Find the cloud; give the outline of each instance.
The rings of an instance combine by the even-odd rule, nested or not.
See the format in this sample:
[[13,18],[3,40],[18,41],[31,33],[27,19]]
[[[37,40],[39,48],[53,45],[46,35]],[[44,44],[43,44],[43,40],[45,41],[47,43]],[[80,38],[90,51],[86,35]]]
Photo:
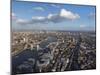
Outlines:
[[65,21],[70,21],[75,20],[80,18],[81,17],[77,14],[67,10],[63,9],[61,9],[59,13],[55,14],[48,14],[48,15],[44,17],[42,16],[32,17],[32,19],[30,20],[26,20],[18,19],[16,22],[16,23],[25,25],[29,24],[42,23],[49,23],[49,22],[53,23],[57,23]]
[[80,17],[78,14],[74,13],[73,13],[70,11],[64,10],[66,9],[61,9],[60,13],[58,14],[49,14],[47,18],[48,18],[49,21],[56,23],[64,21],[66,21],[71,20],[69,21],[79,19]]
[[91,13],[87,16],[90,18],[95,18],[96,14],[95,13]]
[[55,4],[51,4],[52,7],[60,8],[60,6]]
[[15,14],[13,13],[10,15],[15,16]]
[[40,23],[46,23],[47,21],[45,20],[48,20],[44,17],[32,17],[32,19],[31,20],[19,19],[16,20],[16,23],[20,25],[27,25]]
[[80,28],[85,28],[87,26],[85,25],[80,25]]
[[18,24],[22,25],[26,25],[30,23],[28,20],[21,19],[17,19],[16,22]]
[[68,11],[64,9],[62,9],[60,13],[60,16],[70,20],[74,20],[80,18],[80,16],[78,14],[74,13],[73,13],[70,11]]
[[11,13],[11,16],[14,21],[16,18],[16,17],[15,13]]
[[40,17],[36,16],[38,17],[32,17],[32,19],[31,23],[46,23],[48,19],[46,17],[38,16]]
[[46,10],[42,7],[34,7],[33,10],[42,11]]
[[58,23],[63,21],[63,17],[62,19],[59,14],[49,14],[47,17],[47,18],[49,22]]

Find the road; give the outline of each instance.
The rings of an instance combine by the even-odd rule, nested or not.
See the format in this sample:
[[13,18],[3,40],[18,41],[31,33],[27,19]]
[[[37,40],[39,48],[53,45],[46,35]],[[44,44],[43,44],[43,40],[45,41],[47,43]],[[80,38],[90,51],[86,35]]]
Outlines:
[[81,39],[80,34],[78,40],[78,41],[75,47],[75,49],[72,49],[72,52],[69,59],[70,59],[70,62],[66,68],[68,70],[72,70],[70,71],[75,70],[80,70],[80,64],[78,62],[78,56],[80,47]]

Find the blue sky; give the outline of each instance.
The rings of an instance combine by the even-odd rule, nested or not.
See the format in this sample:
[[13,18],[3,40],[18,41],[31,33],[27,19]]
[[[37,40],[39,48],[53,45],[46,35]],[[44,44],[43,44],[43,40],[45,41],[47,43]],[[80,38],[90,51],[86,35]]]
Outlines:
[[61,4],[45,3],[29,2],[25,2],[15,1],[13,0],[12,5],[12,29],[15,30],[20,30],[18,29],[25,30],[95,30],[95,6],[76,5],[66,4]]

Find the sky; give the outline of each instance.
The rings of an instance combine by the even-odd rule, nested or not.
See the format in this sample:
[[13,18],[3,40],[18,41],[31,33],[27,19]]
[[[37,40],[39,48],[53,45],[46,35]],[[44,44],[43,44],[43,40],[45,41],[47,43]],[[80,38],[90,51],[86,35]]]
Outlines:
[[96,15],[95,10],[96,12],[95,6],[83,5],[64,4],[45,3],[36,2],[32,2],[20,1],[13,0],[12,3],[12,10],[11,14],[12,24],[12,30],[77,30],[75,31],[79,30],[86,31],[86,30],[88,31],[95,30],[95,17]]

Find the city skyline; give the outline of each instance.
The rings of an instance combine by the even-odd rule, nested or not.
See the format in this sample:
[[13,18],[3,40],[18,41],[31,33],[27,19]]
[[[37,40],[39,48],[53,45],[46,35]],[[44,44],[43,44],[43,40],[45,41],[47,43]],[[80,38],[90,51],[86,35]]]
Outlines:
[[17,1],[13,0],[12,5],[12,14],[11,12],[12,20],[12,30],[73,30],[90,31],[95,31],[95,16],[96,16],[95,14],[96,10],[95,6],[80,5],[66,4],[57,4],[51,3],[29,2],[25,2]]

